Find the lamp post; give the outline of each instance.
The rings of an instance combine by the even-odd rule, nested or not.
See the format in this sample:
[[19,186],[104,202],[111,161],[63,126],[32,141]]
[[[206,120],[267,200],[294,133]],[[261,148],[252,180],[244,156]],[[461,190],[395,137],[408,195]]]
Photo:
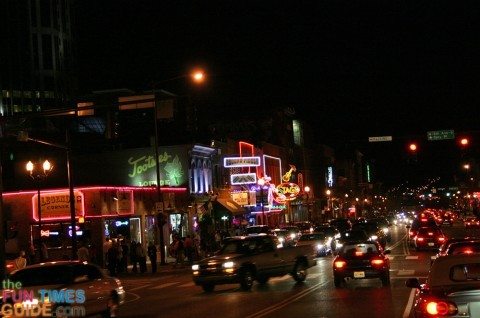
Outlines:
[[305,186],[304,189],[304,191],[306,195],[306,201],[307,209],[308,221],[311,221],[311,214],[309,204],[309,196],[310,188],[309,186]]
[[[325,193],[326,193],[327,197],[327,210],[330,214],[331,208],[331,203],[330,199],[331,197],[331,193],[332,193],[330,189],[327,189]],[[332,215],[333,217],[333,212]]]
[[43,261],[42,242],[42,222],[41,203],[41,199],[40,194],[41,188],[40,186],[42,181],[46,179],[53,168],[53,167],[47,159],[42,164],[42,169],[38,169],[36,165],[30,160],[26,165],[26,169],[29,173],[30,177],[36,182],[37,188],[37,213],[38,217],[39,239],[39,251],[40,261]]
[[[163,199],[161,191],[160,177],[159,156],[159,142],[158,119],[158,104],[156,98],[156,92],[155,90],[158,85],[164,83],[169,82],[183,78],[190,77],[193,82],[199,84],[203,83],[206,77],[204,71],[197,69],[191,73],[177,76],[172,78],[152,83],[152,87],[154,98],[154,152],[155,156],[156,178],[156,193],[157,199],[156,206],[163,206]],[[157,214],[157,219],[161,220],[158,226],[160,232],[159,236],[160,254],[160,265],[166,265],[165,241],[163,231],[164,225],[167,223],[163,216],[159,217]]]
[[258,180],[258,184],[260,187],[260,196],[261,202],[262,220],[262,224],[264,225],[266,224],[265,219],[264,202],[264,194],[263,189],[265,184],[265,180],[262,178]]

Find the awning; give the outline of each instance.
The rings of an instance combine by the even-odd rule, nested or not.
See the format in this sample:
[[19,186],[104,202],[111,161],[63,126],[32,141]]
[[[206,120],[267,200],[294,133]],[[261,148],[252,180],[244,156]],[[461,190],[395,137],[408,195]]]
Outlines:
[[217,198],[216,202],[226,209],[234,215],[240,215],[246,213],[246,212],[245,208],[244,208],[239,205],[234,201],[229,199],[225,199]]

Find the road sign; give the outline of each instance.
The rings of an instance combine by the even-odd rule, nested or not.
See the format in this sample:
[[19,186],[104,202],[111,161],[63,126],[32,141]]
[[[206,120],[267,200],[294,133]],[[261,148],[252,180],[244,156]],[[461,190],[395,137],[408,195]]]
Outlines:
[[368,140],[370,142],[379,142],[392,141],[392,136],[377,136],[375,137],[369,137]]
[[455,135],[454,130],[440,130],[438,131],[428,131],[427,134],[427,139],[430,141],[443,140],[450,139],[454,139],[455,137]]

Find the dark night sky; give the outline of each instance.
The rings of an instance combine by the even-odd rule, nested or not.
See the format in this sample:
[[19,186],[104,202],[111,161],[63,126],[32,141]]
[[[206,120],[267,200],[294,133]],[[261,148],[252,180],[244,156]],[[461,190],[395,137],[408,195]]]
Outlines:
[[369,136],[390,135],[401,138],[424,134],[429,130],[452,129],[459,131],[477,130],[478,124],[478,105],[480,101],[480,1],[373,1],[334,0],[324,1],[141,1],[85,0],[77,2],[77,26],[81,84],[85,91],[120,87],[144,88],[153,80],[167,79],[188,71],[191,66],[203,65],[210,75],[209,83],[202,93],[209,103],[228,111],[241,108],[246,112],[263,107],[295,107],[299,116],[311,120],[317,126],[320,139],[361,139]]

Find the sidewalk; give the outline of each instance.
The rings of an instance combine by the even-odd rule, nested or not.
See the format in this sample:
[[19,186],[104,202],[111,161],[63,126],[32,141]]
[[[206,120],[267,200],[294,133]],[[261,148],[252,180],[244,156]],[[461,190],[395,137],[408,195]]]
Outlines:
[[170,257],[166,257],[166,265],[160,265],[160,260],[157,260],[157,273],[153,274],[152,273],[150,260],[147,260],[147,271],[144,273],[136,272],[132,272],[133,265],[128,265],[128,273],[117,273],[117,278],[128,277],[136,277],[134,276],[141,277],[147,275],[161,275],[176,273],[187,273],[191,271],[191,266],[188,262],[184,262],[184,264],[175,266],[175,259]]

